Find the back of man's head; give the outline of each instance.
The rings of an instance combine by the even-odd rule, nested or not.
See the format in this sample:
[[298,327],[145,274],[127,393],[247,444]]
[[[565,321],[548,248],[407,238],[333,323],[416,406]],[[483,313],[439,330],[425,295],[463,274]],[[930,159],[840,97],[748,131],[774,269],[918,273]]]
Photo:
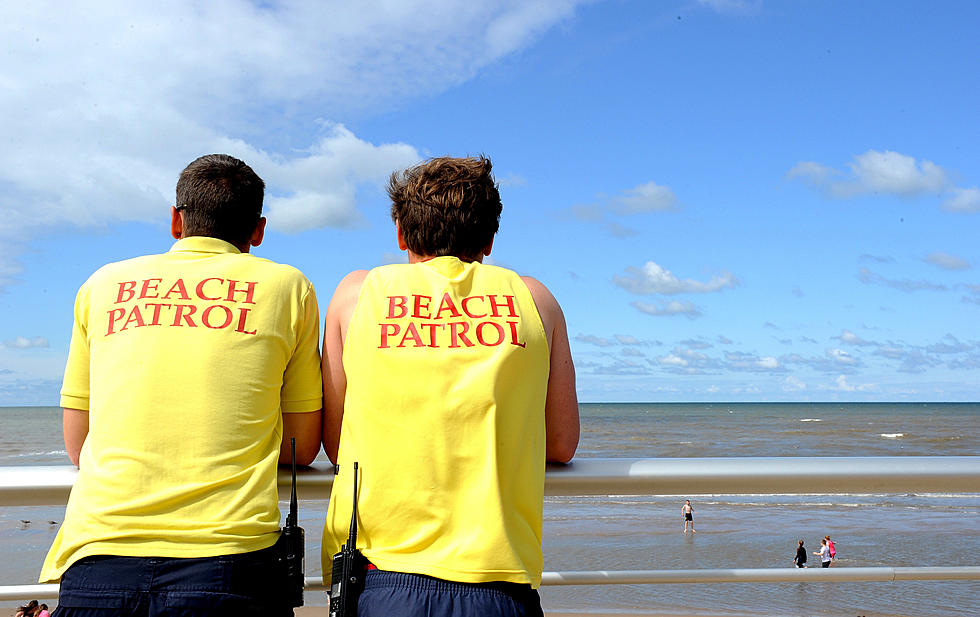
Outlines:
[[183,236],[204,236],[218,238],[240,247],[248,245],[261,217],[264,194],[264,183],[252,169],[242,161],[224,154],[212,154],[203,156],[190,163],[181,173],[176,188],[176,205],[183,215]]
[[442,157],[431,159],[410,169],[392,174],[387,191],[392,201],[391,218],[398,222],[403,238],[411,251],[417,255],[426,257],[455,256],[464,259],[476,259],[490,244],[498,229],[502,206],[497,186],[491,172],[492,162],[484,156],[461,158]]

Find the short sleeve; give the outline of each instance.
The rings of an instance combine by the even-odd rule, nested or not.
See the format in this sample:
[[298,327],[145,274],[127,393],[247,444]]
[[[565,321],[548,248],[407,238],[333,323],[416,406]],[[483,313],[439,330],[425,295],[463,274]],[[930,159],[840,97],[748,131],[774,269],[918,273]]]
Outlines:
[[281,393],[281,409],[283,413],[301,413],[319,411],[322,407],[322,379],[320,365],[319,336],[319,313],[317,299],[312,284],[307,283],[308,287],[301,306],[301,313],[296,323],[297,333],[297,342],[292,355],[286,366]]
[[68,357],[63,382],[60,401],[61,407],[88,411],[90,394],[90,350],[88,334],[88,318],[89,312],[88,289],[87,284],[81,287],[76,295],[72,333]]

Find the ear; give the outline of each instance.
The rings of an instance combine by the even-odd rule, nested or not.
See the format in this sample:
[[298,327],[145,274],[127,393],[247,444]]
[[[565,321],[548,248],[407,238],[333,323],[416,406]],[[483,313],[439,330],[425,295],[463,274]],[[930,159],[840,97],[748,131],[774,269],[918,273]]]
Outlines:
[[182,239],[182,231],[183,225],[181,213],[177,210],[175,206],[171,206],[171,234],[174,239]]
[[491,238],[490,242],[487,246],[483,251],[483,255],[486,256],[490,256],[492,250],[494,238]]
[[260,217],[257,225],[249,241],[249,246],[257,247],[261,244],[264,238],[264,233],[267,221],[266,217]]
[[400,224],[396,218],[395,224],[396,228],[396,235],[398,247],[399,249],[404,251],[408,250],[408,246],[405,240],[401,229]]

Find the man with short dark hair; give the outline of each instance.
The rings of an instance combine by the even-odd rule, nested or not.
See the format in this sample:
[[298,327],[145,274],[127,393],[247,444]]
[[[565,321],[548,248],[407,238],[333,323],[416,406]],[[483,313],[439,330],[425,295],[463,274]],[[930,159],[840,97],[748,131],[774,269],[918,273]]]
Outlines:
[[176,206],[171,208],[171,233],[177,241],[165,254],[145,256],[103,266],[84,283],[76,298],[74,328],[61,396],[66,450],[79,470],[68,504],[66,517],[42,568],[40,581],[61,581],[58,617],[126,615],[291,615],[280,549],[276,464],[290,461],[289,438],[296,438],[296,462],[308,465],[319,452],[322,398],[318,343],[318,306],[312,285],[297,269],[248,254],[263,241],[266,219],[261,215],[264,183],[247,164],[228,155],[208,155],[195,160],[179,175]]
[[331,557],[346,539],[352,511],[353,463],[358,462],[358,546],[371,564],[358,606],[358,616],[542,615],[537,589],[542,573],[541,532],[545,460],[569,462],[578,444],[579,422],[574,373],[564,318],[556,300],[538,280],[481,262],[490,254],[502,206],[488,158],[435,158],[391,178],[389,189],[398,246],[408,252],[408,262],[351,273],[338,285],[325,319],[323,367],[325,401],[324,444],[327,453],[339,466],[327,515],[322,553],[324,577],[330,577]]

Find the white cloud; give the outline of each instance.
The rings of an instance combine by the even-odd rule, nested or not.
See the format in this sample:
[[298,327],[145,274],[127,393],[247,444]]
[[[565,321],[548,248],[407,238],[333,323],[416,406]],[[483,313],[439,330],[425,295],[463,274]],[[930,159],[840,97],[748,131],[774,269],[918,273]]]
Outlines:
[[833,385],[830,389],[845,392],[863,392],[876,391],[877,387],[872,384],[867,384],[853,385],[849,383],[846,376],[842,374],[837,377]]
[[951,212],[966,213],[975,213],[980,212],[980,188],[974,187],[969,188],[954,188],[949,191],[953,194],[941,204],[943,209]]
[[672,301],[661,303],[647,303],[636,301],[631,303],[637,310],[646,314],[656,316],[664,316],[683,315],[692,318],[700,317],[702,313],[699,308],[691,302]]
[[734,352],[727,352],[724,354],[725,362],[725,367],[730,370],[754,372],[781,372],[785,370],[779,360],[770,356],[760,357],[752,353],[736,351]]
[[947,183],[946,174],[941,168],[930,161],[925,160],[918,162],[915,158],[890,151],[883,152],[871,150],[863,154],[856,156],[849,166],[853,175],[856,179],[855,189],[862,192],[867,191],[904,195],[912,195],[924,192],[937,192],[943,190]]
[[633,214],[675,209],[676,198],[672,190],[666,186],[660,186],[653,182],[649,182],[624,191],[624,195],[614,198],[610,202],[610,208],[619,214]]
[[669,354],[662,357],[657,360],[660,364],[665,366],[684,367],[688,366],[688,361],[674,354]]
[[848,330],[844,329],[839,337],[838,337],[842,344],[861,346],[868,346],[875,344],[861,338],[856,334]]
[[[221,151],[246,160],[268,182],[270,226],[287,230],[357,224],[357,187],[378,182],[381,174],[420,158],[414,148],[405,144],[371,144],[341,126],[322,121],[345,111],[383,109],[396,101],[429,96],[464,82],[489,64],[534,42],[547,29],[573,15],[579,0],[507,1],[489,4],[452,0],[378,0],[353,3],[256,3],[251,1],[138,3],[109,0],[95,3],[4,3],[0,9],[0,33],[5,55],[0,67],[0,117],[4,117],[4,147],[0,152],[0,214],[5,222],[0,237],[23,239],[52,228],[68,226],[105,226],[121,221],[164,221],[180,168],[201,154]],[[0,254],[0,286],[17,274],[16,253]]]
[[[485,41],[491,56],[495,57],[507,54],[522,47],[552,26],[557,20],[569,17],[580,2],[572,0],[553,0],[544,2],[509,2],[509,9],[493,19],[486,29]],[[477,6],[481,3],[471,3]]]
[[788,392],[798,392],[807,390],[807,385],[797,377],[791,376],[787,376],[783,382],[783,391]]
[[964,270],[970,268],[970,262],[960,257],[942,252],[933,252],[924,258],[924,261],[943,269],[952,270]]
[[383,185],[394,169],[406,167],[419,161],[421,157],[414,148],[405,144],[385,144],[376,146],[358,138],[342,125],[332,125],[328,134],[310,149],[305,157],[281,162],[258,154],[268,167],[267,181],[275,186],[290,187],[292,193],[282,196],[271,196],[267,199],[269,224],[274,230],[297,231],[318,227],[346,227],[358,223],[361,217],[356,208],[356,189],[361,184]]
[[812,161],[800,162],[788,172],[787,177],[799,179],[827,190],[832,197],[844,198],[867,193],[879,193],[903,196],[914,196],[926,193],[941,193],[951,188],[947,174],[941,167],[928,160],[919,160],[897,152],[870,150],[854,157],[848,165],[849,172],[845,173]]
[[858,278],[862,283],[869,284],[878,284],[887,286],[902,291],[911,292],[926,290],[933,291],[947,291],[948,287],[942,284],[924,280],[914,280],[906,279],[898,280],[888,279],[866,268],[859,269]]
[[601,347],[606,347],[614,345],[616,344],[611,340],[593,335],[577,335],[574,340],[582,343],[589,344]]
[[726,272],[712,278],[706,282],[702,282],[691,279],[678,279],[673,273],[652,261],[648,261],[642,268],[631,267],[627,269],[628,276],[615,275],[612,282],[632,293],[643,295],[654,294],[671,295],[683,293],[705,293],[714,292],[733,287],[738,284],[738,280],[733,274]]
[[42,348],[49,348],[49,342],[46,337],[32,337],[30,338],[19,336],[13,339],[4,341],[3,346],[8,348],[17,349]]
[[496,178],[500,188],[516,188],[525,186],[528,184],[527,179],[520,175],[512,173],[505,176]]
[[721,365],[718,361],[704,354],[692,350],[676,347],[669,353],[656,359],[655,363],[665,370],[683,374],[704,374],[708,372],[717,372]]
[[772,370],[780,368],[779,362],[776,358],[772,357],[762,357],[757,363],[757,367],[764,369],[768,369]]
[[615,335],[615,337],[621,344],[626,345],[640,345],[641,341],[634,336],[630,335]]
[[858,360],[847,352],[839,349],[828,349],[825,353],[826,357],[836,364],[850,366],[859,364]]
[[810,161],[804,161],[797,164],[787,172],[787,177],[791,179],[800,179],[809,183],[817,185],[823,185],[831,181],[831,178],[840,174],[840,172],[821,164]]

